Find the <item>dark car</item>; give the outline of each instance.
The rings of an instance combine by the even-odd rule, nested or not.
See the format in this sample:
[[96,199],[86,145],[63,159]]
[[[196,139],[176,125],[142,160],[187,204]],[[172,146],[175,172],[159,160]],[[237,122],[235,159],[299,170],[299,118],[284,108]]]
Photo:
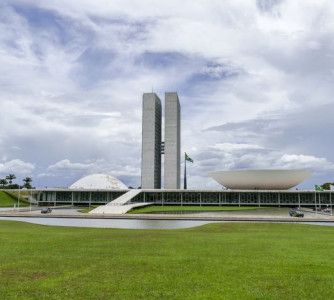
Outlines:
[[49,207],[47,208],[43,208],[41,211],[41,213],[51,213],[52,211],[53,210]]
[[327,213],[331,213],[332,212],[331,208],[328,207],[324,209],[324,212]]
[[289,212],[290,216],[293,217],[304,217],[304,214],[300,211],[297,209],[291,209]]

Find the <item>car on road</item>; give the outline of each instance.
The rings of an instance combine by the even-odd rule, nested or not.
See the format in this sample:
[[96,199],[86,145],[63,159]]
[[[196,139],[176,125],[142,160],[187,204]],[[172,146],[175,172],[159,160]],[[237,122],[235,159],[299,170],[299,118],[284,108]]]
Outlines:
[[49,207],[47,208],[43,208],[41,211],[41,213],[51,213],[52,211],[53,210]]
[[304,213],[303,213],[297,209],[292,209],[289,211],[289,215],[292,217],[304,217]]

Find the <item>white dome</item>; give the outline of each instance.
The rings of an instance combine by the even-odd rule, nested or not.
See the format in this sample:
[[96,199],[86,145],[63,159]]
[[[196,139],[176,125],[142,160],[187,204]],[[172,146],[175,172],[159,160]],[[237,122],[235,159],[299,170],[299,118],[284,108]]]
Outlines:
[[80,179],[74,183],[68,188],[73,189],[118,189],[122,190],[127,189],[129,188],[119,180],[116,178],[107,174],[94,174],[86,176]]
[[284,190],[289,189],[297,185],[309,176],[310,176],[312,172],[303,170],[238,170],[234,171],[225,171],[211,172],[210,176],[214,179],[220,184],[228,188],[228,189],[249,190],[259,189],[260,190]]

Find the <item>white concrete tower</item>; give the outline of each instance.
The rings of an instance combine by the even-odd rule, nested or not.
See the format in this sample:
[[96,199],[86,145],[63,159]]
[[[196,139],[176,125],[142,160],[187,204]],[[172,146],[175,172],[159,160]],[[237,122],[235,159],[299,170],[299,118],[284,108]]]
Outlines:
[[162,113],[161,102],[158,96],[154,93],[144,93],[143,96],[142,123],[142,150],[141,183],[142,189],[161,189],[161,117]]
[[180,189],[180,105],[177,92],[166,92],[165,95],[165,137],[164,172],[164,185],[165,189]]

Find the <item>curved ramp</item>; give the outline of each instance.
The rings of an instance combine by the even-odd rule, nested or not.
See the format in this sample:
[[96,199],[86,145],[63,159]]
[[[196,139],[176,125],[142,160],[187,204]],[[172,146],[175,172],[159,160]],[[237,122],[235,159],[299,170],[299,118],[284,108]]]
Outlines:
[[126,204],[132,201],[131,200],[142,192],[142,190],[133,189],[114,200],[106,204],[107,205],[100,206],[93,210],[88,213],[91,214],[124,214],[130,210],[135,207],[151,205],[151,203],[144,203]]

